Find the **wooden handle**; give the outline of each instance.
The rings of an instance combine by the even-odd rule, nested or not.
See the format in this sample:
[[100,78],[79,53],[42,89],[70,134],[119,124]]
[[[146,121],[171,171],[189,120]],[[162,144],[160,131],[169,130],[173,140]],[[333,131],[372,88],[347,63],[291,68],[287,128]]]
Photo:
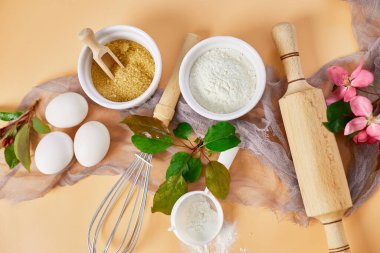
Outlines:
[[[304,81],[305,80],[304,75],[302,71],[297,42],[295,29],[293,25],[289,23],[280,23],[275,26],[272,31],[272,35],[276,44],[278,50],[285,69],[288,81],[288,84],[305,85],[309,87]],[[303,82],[297,82],[301,80]]]
[[343,224],[341,219],[338,219],[338,220],[326,223],[324,223],[324,227],[327,240],[328,244],[329,253],[350,253],[350,247],[347,241],[344,230]]
[[166,126],[168,126],[173,117],[175,112],[175,108],[180,95],[180,90],[178,82],[179,69],[182,61],[187,52],[197,43],[202,39],[196,34],[189,33],[186,37],[183,44],[180,54],[177,60],[174,68],[168,83],[160,100],[158,104],[156,105],[153,116],[158,119],[162,121]]
[[80,40],[81,41],[85,44],[92,50],[94,55],[97,55],[93,52],[99,51],[99,50],[101,46],[97,41],[95,37],[95,35],[92,29],[88,28],[84,28],[78,35]]

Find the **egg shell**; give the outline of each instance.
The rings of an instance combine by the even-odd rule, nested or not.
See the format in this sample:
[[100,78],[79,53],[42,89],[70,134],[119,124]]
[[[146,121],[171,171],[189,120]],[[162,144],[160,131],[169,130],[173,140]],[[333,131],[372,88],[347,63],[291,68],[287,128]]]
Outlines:
[[37,169],[41,172],[45,174],[55,174],[61,171],[69,165],[73,157],[73,142],[69,135],[65,133],[61,132],[51,132],[43,137],[38,144],[35,151],[35,162]]
[[104,158],[108,151],[110,143],[110,135],[108,129],[101,123],[97,121],[91,121],[82,125],[78,130],[75,136],[74,141],[74,152],[77,159],[80,164],[86,167],[90,167],[97,164]]
[[72,127],[77,125],[83,121],[87,115],[88,111],[88,104],[85,98],[79,94],[72,92],[68,92],[59,95],[50,101],[46,108],[45,113],[46,120],[52,125],[58,128],[67,128]]

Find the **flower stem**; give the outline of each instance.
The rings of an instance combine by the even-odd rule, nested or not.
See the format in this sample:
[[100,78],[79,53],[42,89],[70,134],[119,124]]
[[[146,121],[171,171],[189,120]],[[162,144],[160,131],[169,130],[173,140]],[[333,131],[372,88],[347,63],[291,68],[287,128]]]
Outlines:
[[209,157],[205,154],[204,153],[204,149],[201,149],[201,153],[208,161],[209,163],[210,161]]
[[[191,149],[195,147],[193,145],[191,145],[192,147],[189,146],[184,142],[181,139],[178,138],[178,139],[182,144],[188,148]],[[191,144],[191,143],[190,144]]]
[[38,105],[39,101],[38,99],[34,104],[25,111],[20,117],[9,122],[5,127],[1,128],[0,129],[0,139],[2,139],[10,129],[17,129],[20,125],[20,127],[24,125],[25,124],[30,124],[35,114],[37,105]]
[[173,146],[180,147],[191,149],[192,148],[189,148],[189,147],[185,145],[181,145],[173,143]]
[[359,91],[369,94],[380,96],[380,93],[376,93],[364,90],[360,88],[357,88]]

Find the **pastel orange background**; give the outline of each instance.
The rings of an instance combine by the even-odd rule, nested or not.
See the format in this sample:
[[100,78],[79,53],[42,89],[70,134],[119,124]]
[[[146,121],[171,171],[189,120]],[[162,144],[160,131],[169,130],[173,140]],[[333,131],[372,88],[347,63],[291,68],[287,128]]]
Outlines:
[[[82,45],[77,38],[77,33],[83,28],[88,26],[96,30],[112,24],[129,24],[141,28],[150,34],[159,46],[163,60],[163,75],[160,86],[165,85],[175,61],[184,35],[188,32],[195,32],[204,36],[221,35],[232,35],[243,39],[252,44],[262,56],[265,62],[280,70],[281,66],[270,33],[272,25],[281,21],[290,21],[296,24],[305,74],[309,75],[327,61],[357,50],[357,46],[352,34],[350,23],[350,9],[346,2],[335,0],[199,0],[186,1],[180,0],[134,1],[122,0],[112,1],[98,0],[94,1],[54,0],[0,0],[0,108],[12,110],[33,86],[53,78],[75,73],[78,55]],[[103,195],[115,181],[117,177],[105,176],[92,176],[71,187],[58,188],[43,198],[18,204],[0,200],[0,253],[78,253],[87,251],[86,236],[89,220]],[[299,227],[268,210],[224,203],[227,219],[237,221],[238,238],[230,252],[240,252],[240,248],[246,248],[247,252],[292,253],[314,253],[327,252],[322,226],[313,223],[309,228]],[[354,253],[380,253],[380,242],[378,238],[380,223],[380,190],[350,217],[345,220],[346,232]],[[135,251],[139,253],[182,252],[183,248],[174,235],[168,232],[169,217],[159,214],[152,215],[148,209],[139,243]],[[149,194],[149,207],[152,198]]]

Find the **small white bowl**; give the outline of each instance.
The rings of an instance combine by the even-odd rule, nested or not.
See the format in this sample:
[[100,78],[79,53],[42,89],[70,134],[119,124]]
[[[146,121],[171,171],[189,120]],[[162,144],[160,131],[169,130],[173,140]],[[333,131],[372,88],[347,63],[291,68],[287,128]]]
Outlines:
[[146,48],[151,54],[155,63],[155,70],[154,77],[150,85],[146,91],[138,97],[130,101],[124,102],[116,102],[108,100],[98,93],[93,84],[91,76],[92,52],[87,46],[83,47],[79,57],[78,66],[78,75],[80,83],[84,91],[93,101],[102,106],[108,108],[121,110],[131,108],[140,105],[149,99],[153,94],[157,88],[161,77],[162,67],[162,62],[160,52],[156,44],[150,36],[142,30],[135,27],[123,25],[117,25],[104,28],[95,33],[96,38],[101,45],[115,40],[122,39],[131,40],[140,44]]
[[[180,67],[179,76],[179,81],[181,92],[185,100],[194,111],[207,118],[220,121],[236,119],[242,116],[252,110],[262,97],[266,84],[266,73],[264,64],[260,56],[254,48],[244,41],[230,36],[214,36],[216,37],[211,37],[200,42],[190,49],[186,55]],[[228,48],[240,51],[253,66],[256,72],[256,86],[253,97],[250,100],[245,106],[234,112],[222,114],[223,113],[215,113],[206,109],[199,104],[194,97],[190,89],[190,73],[193,65],[199,57],[208,51],[215,48]]]

